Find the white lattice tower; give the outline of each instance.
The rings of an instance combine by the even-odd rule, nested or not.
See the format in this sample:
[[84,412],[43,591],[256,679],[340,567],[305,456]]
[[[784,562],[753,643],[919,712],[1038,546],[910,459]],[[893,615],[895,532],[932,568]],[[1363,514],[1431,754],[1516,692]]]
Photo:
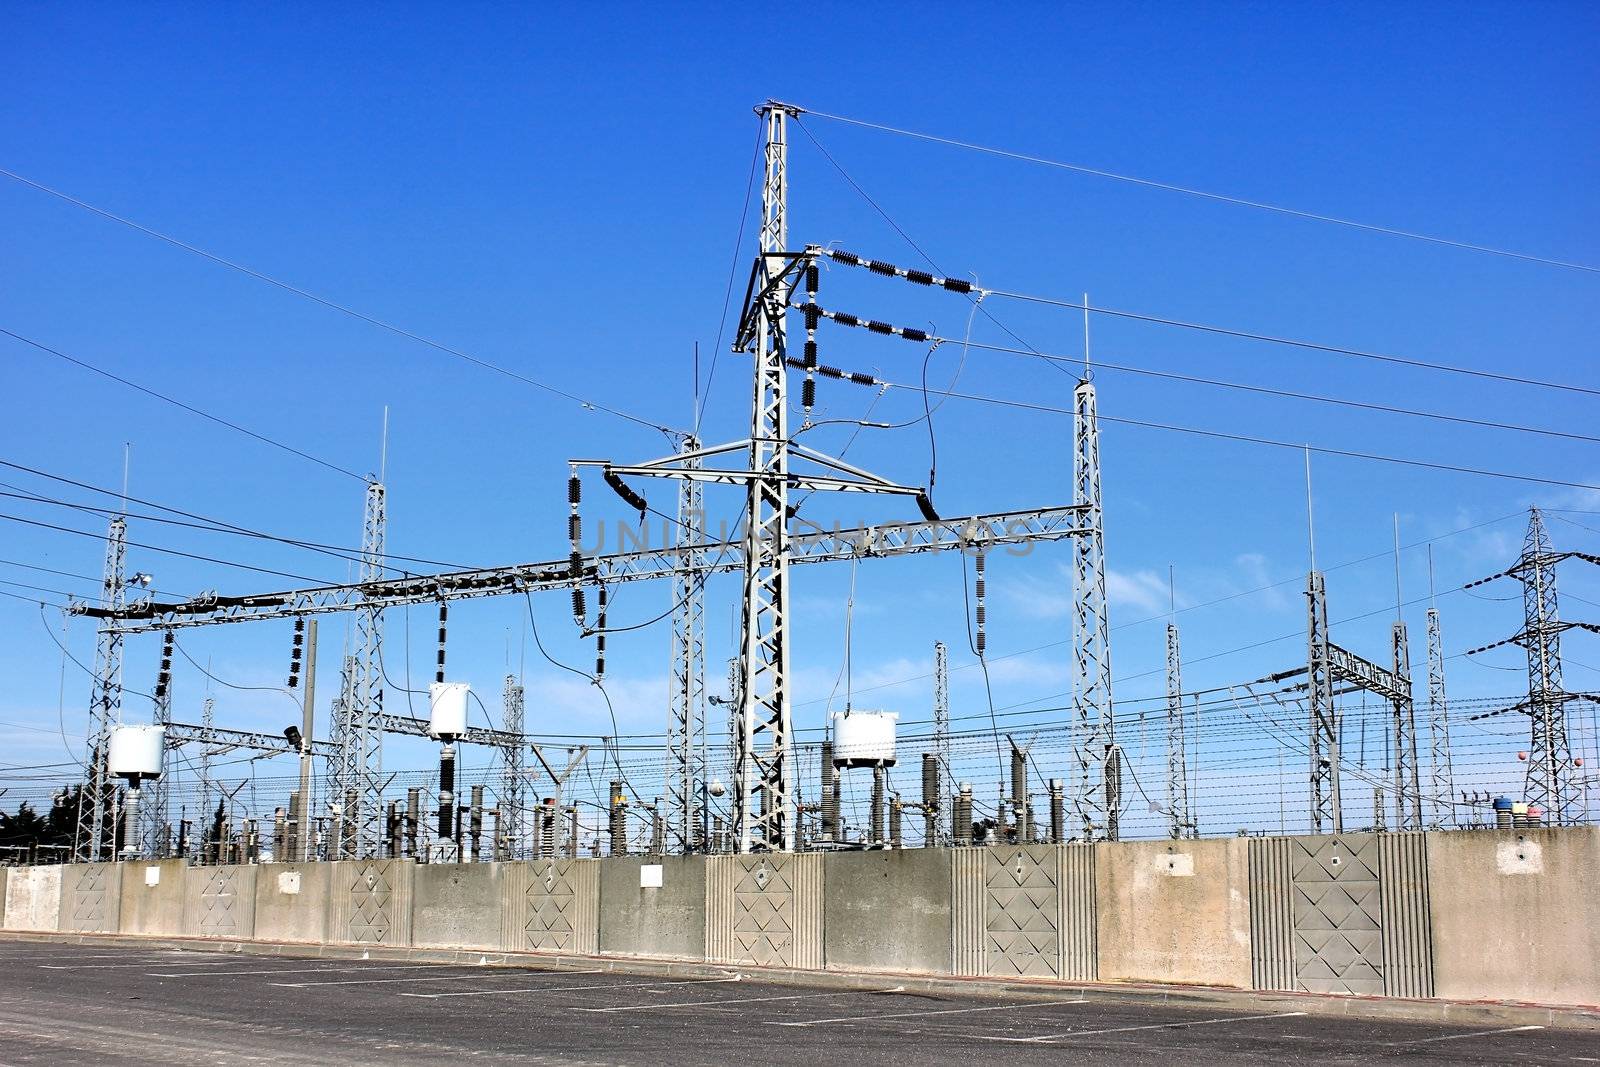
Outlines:
[[1179,839],[1187,834],[1193,836],[1195,822],[1190,808],[1181,668],[1181,654],[1178,627],[1170,622],[1167,627],[1166,662],[1167,708],[1167,795],[1170,820],[1169,837]]
[[1324,578],[1320,572],[1312,571],[1308,577],[1308,628],[1307,691],[1309,747],[1310,812],[1313,833],[1342,833],[1342,805],[1340,793],[1340,762]]
[[1400,695],[1392,702],[1394,751],[1393,772],[1395,815],[1395,829],[1403,832],[1423,829],[1423,814],[1414,708],[1411,685],[1410,657],[1406,624],[1402,621],[1395,621],[1392,632],[1393,670],[1401,685]]
[[[108,858],[115,835],[111,810],[115,785],[110,779],[107,763],[110,731],[121,721],[123,634],[103,624],[98,631],[88,721],[84,787],[80,793],[75,853],[80,862]],[[102,606],[118,610],[124,606],[126,553],[126,521],[118,515],[109,522],[101,599]]]
[[1510,573],[1523,585],[1525,620],[1520,642],[1526,651],[1529,686],[1528,711],[1531,721],[1531,735],[1525,793],[1527,803],[1544,807],[1550,824],[1563,825],[1578,820],[1578,794],[1567,773],[1572,760],[1566,727],[1565,708],[1570,696],[1563,688],[1560,635],[1564,628],[1560,620],[1555,564],[1561,556],[1553,551],[1538,508],[1530,508],[1530,518],[1521,558]]
[[[526,746],[511,743],[500,749],[503,760],[503,774],[499,802],[501,835],[509,847],[512,859],[521,858],[525,845],[527,801]],[[504,680],[502,699],[502,730],[508,734],[521,735],[525,730],[525,692],[515,675],[507,674]]]
[[788,688],[790,653],[788,626],[788,513],[789,449],[786,391],[785,295],[771,283],[775,255],[784,251],[787,240],[787,107],[770,102],[759,109],[766,124],[759,264],[755,284],[763,295],[757,311],[749,469],[757,475],[748,482],[741,626],[741,765],[734,798],[736,851],[788,851],[793,817],[791,730],[791,695]]
[[[704,590],[704,517],[701,481],[685,479],[678,482],[677,544],[687,549],[681,566],[673,573],[672,588],[673,605],[667,765],[667,824],[679,852],[686,853],[696,849],[701,830],[698,808],[706,771],[702,741],[705,700],[704,654],[705,650]],[[683,435],[680,451],[691,454],[701,446],[694,435]],[[700,461],[694,457],[685,461],[685,469],[699,469]]]
[[1437,822],[1444,826],[1454,825],[1455,791],[1440,619],[1437,610],[1430,608],[1427,613],[1426,647],[1428,670],[1428,713],[1430,728],[1430,753],[1431,791],[1435,801]]
[[1096,395],[1093,383],[1085,378],[1074,390],[1074,441],[1073,504],[1088,508],[1083,520],[1088,532],[1073,539],[1073,623],[1076,791],[1075,801],[1085,840],[1092,840],[1100,833],[1112,841],[1118,837],[1118,812],[1109,809],[1100,793],[1101,766],[1115,738],[1112,711],[1111,667],[1105,571],[1099,440]]
[[[934,746],[937,768],[937,798],[941,805],[949,804],[954,791],[950,737],[950,718],[947,646],[940,640],[934,647],[934,683],[933,698]],[[939,843],[948,845],[951,834],[948,820],[939,820],[936,833]]]
[[[381,606],[364,606],[355,612],[354,654],[355,664],[349,718],[353,731],[348,788],[356,791],[356,830],[354,836],[354,856],[364,858],[380,856],[382,845],[382,802],[383,699],[382,652],[383,623]],[[365,503],[360,572],[361,582],[378,582],[384,575],[386,513],[385,486],[374,480],[368,484]],[[344,836],[347,843],[351,836],[348,832]]]

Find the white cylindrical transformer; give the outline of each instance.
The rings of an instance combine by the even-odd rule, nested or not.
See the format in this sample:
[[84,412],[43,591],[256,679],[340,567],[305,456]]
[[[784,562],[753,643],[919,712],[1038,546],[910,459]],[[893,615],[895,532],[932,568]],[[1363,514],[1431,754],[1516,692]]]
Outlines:
[[892,766],[896,763],[895,742],[898,713],[879,711],[873,712],[854,711],[833,714],[833,762],[836,767]]
[[436,739],[452,739],[462,737],[467,731],[468,713],[467,701],[470,687],[467,683],[453,682],[432,682],[429,689],[430,707],[429,734]]
[[158,778],[162,774],[164,762],[164,743],[165,727],[157,725],[118,725],[111,733],[108,754],[109,771],[113,776],[138,781]]

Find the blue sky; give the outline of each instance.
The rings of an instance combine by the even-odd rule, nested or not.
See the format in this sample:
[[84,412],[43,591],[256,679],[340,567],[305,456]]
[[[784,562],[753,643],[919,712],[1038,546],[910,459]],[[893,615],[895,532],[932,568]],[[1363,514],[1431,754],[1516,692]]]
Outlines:
[[[757,128],[750,107],[765,98],[1197,188],[1567,261],[1600,264],[1593,10],[1583,5],[1169,5],[916,9],[821,4],[765,23],[753,9],[428,8],[36,7],[14,11],[4,50],[0,166],[349,307],[593,400],[675,426],[691,419],[694,343],[709,371]],[[391,551],[469,565],[562,556],[567,458],[641,459],[664,452],[661,435],[548,395],[227,269],[8,179],[0,181],[0,325],[357,472],[375,470],[387,406]],[[1600,276],[1246,209],[807,118],[803,126],[942,268],[985,285],[1470,367],[1593,386]],[[1167,572],[1175,569],[1190,689],[1248,680],[1303,660],[1304,480],[1300,453],[1108,423],[1102,444],[1113,623],[1118,699],[1160,693]],[[3,337],[7,403],[0,458],[111,488],[130,444],[132,494],[254,528],[345,546],[359,541],[361,485]],[[1382,659],[1394,604],[1393,515],[1407,545],[1430,539],[1449,653],[1511,634],[1519,604],[1450,591],[1511,562],[1529,503],[1574,510],[1550,521],[1558,547],[1600,549],[1599,493],[1321,456],[1314,460],[1319,563],[1379,557],[1329,572],[1331,607],[1339,642]],[[1102,414],[1597,484],[1596,445],[1238,393],[1101,370]],[[1594,399],[1112,319],[1096,320],[1093,352],[1109,362],[1581,433],[1592,432]],[[854,702],[927,718],[933,641],[950,644],[957,716],[988,716],[964,631],[959,561],[865,562],[855,574]],[[1069,501],[1070,420],[954,400],[937,412],[938,505],[946,515]],[[1067,703],[1065,545],[991,566],[991,681],[1000,708]],[[43,631],[60,613],[0,597],[5,640],[0,747],[13,767],[77,758],[90,682]],[[546,663],[526,640],[520,601],[481,601],[452,612],[451,668],[494,706],[507,667],[527,676],[530,730],[611,733],[594,687]],[[791,154],[791,237],[920,267],[919,257],[797,129]],[[798,727],[818,727],[841,667],[848,566],[796,572]],[[829,306],[961,336],[970,310],[960,299],[833,268],[822,285]],[[1227,776],[1275,770],[1249,723],[1209,741],[1211,827],[1276,820],[1276,786]],[[665,719],[667,631],[658,625],[612,641],[610,690],[624,734],[659,732]],[[92,596],[94,586],[13,564],[98,575],[100,543],[0,519],[0,579]],[[281,686],[290,636],[283,623],[180,633],[183,650],[235,685]],[[343,562],[291,549],[133,521],[130,539],[318,578],[344,579]],[[973,350],[960,367],[961,390],[1067,408],[1073,379],[1035,360]],[[171,593],[281,588],[288,580],[133,550],[130,563]],[[823,331],[824,361],[914,383],[923,352],[901,341]],[[919,427],[861,433],[848,458],[904,482],[926,480],[930,443]],[[1075,313],[996,300],[984,306],[1034,348],[1078,356],[1083,326]],[[748,359],[723,352],[705,402],[705,437],[730,440],[747,431]],[[388,617],[390,675],[431,678],[433,615],[421,609]],[[1451,693],[1487,699],[1525,686],[1514,651],[1451,660]],[[1517,783],[1515,723],[1471,732],[1482,789]],[[221,690],[222,721],[276,730],[296,713],[280,693]],[[592,658],[554,594],[535,605],[551,655],[586,668]],[[720,689],[736,582],[709,584],[709,676]],[[667,607],[668,589],[633,585],[617,597],[613,620],[645,620]],[[4,513],[99,533],[100,517],[8,498]],[[832,382],[820,390],[827,417],[859,419],[872,394]],[[206,680],[179,658],[175,716],[196,719]],[[129,689],[153,684],[159,643],[146,637],[128,648]],[[1568,685],[1593,689],[1600,651],[1572,639]],[[897,423],[922,413],[916,393],[891,390],[871,417]],[[850,503],[813,516],[851,522],[900,517],[893,505]],[[1402,553],[1404,596],[1427,593],[1426,549]],[[79,503],[105,501],[12,471],[3,481]],[[335,689],[340,630],[324,626],[322,693]],[[930,362],[930,381],[949,382],[961,358],[947,345]],[[426,748],[392,745],[390,768],[426,768]],[[1573,569],[1564,591],[1600,603],[1600,581]],[[1160,782],[1154,717],[1137,774]],[[94,633],[79,619],[66,642],[87,663]],[[966,772],[984,784],[994,763],[974,741]],[[19,794],[44,788],[33,771],[2,770]],[[811,442],[837,452],[852,431],[831,426]],[[1420,674],[1423,605],[1407,609]],[[1063,754],[1041,747],[1041,774],[1064,774]],[[980,316],[973,340],[1012,344]],[[712,515],[735,516],[736,498],[711,494]],[[1289,805],[1304,793],[1291,749]]]

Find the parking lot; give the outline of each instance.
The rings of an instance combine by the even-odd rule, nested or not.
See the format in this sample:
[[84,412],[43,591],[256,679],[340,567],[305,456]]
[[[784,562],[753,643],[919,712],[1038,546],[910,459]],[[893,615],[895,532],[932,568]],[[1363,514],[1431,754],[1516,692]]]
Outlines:
[[738,976],[671,979],[590,968],[548,969],[246,955],[124,945],[69,945],[36,940],[0,940],[0,1065],[233,1062],[362,1064],[505,1059],[547,1064],[723,1064],[754,1058],[773,1063],[814,1063],[845,1058],[858,1063],[933,1064],[959,1057],[991,1057],[1008,1064],[1058,1064],[1072,1059],[1124,1064],[1168,1055],[1189,1063],[1283,1062],[1600,1063],[1600,1040],[1592,1033],[1533,1026],[1446,1026],[1307,1014],[1264,1003],[1261,1010],[1199,1010],[1097,997],[1049,1001],[1014,997],[929,995],[898,990],[891,979],[871,991],[769,985]]

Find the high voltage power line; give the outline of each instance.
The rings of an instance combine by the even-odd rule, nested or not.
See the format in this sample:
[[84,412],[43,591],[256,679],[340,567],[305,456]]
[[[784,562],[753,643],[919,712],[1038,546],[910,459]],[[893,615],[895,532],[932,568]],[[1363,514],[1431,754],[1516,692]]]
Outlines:
[[0,174],[116,223],[227,268],[342,314],[574,403],[585,409],[600,411],[640,426],[670,434],[671,428],[557,387],[373,316],[199,247],[63,192],[8,169],[0,168]]
[[847,116],[797,107],[800,113],[854,126],[993,156],[1104,178],[1135,185],[1277,214],[1448,247],[1550,266],[1600,274],[1598,266],[1453,239],[1247,198],[1224,194],[1066,161],[1028,154],[898,127]]

